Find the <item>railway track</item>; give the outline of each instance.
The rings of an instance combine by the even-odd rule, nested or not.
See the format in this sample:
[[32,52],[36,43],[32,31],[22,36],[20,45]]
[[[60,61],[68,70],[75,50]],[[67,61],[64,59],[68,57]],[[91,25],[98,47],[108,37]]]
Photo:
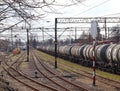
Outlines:
[[77,84],[74,83],[60,76],[59,75],[59,74],[44,64],[41,60],[42,60],[40,56],[38,56],[35,52],[31,54],[35,57],[33,57],[34,63],[36,65],[36,69],[45,77],[56,85],[60,87],[62,89],[59,91],[88,91],[88,89],[86,89]]
[[[88,91],[88,89],[88,88],[81,87],[81,86],[77,84],[70,81],[64,77],[59,74],[54,70],[49,67],[42,61],[40,61],[44,59],[39,55],[35,53],[31,52],[30,55],[30,60],[32,60],[28,63],[32,62],[30,63],[34,64],[35,68],[34,70],[33,68],[33,72],[36,68],[38,72],[38,73],[42,75],[43,76],[38,75],[41,76],[37,78],[33,78],[33,76],[31,76],[36,74],[29,75],[25,73],[20,68],[20,64],[21,66],[22,61],[24,58],[24,54],[20,56],[17,60],[10,62],[11,61],[5,61],[4,65],[5,65],[7,66],[3,66],[3,68],[9,75],[11,77],[20,83],[22,83],[25,87],[29,88],[34,91]],[[117,81],[111,80],[97,75],[97,80],[101,82],[109,85],[114,87],[118,89],[120,89],[120,83]],[[79,71],[72,69],[68,66],[65,66],[64,64],[60,64],[58,65],[64,66],[72,72],[76,73],[77,74],[82,75],[88,78],[92,79],[92,74],[88,72],[84,71],[80,71],[79,69]],[[90,88],[89,90],[92,91]],[[43,80],[45,81],[42,81]]]
[[[12,77],[14,80],[18,81],[18,82],[31,89],[31,90],[33,90],[33,91],[40,91],[31,85],[26,83],[25,80],[24,80],[25,78],[21,76],[18,74],[18,71],[16,70],[17,68],[16,68],[18,66],[23,62],[19,60],[24,58],[24,53],[23,54],[21,54],[21,56],[19,57],[17,59],[11,62],[11,59],[9,59],[10,60],[10,62],[8,63],[8,60],[4,61],[4,65],[3,65],[3,68],[5,72],[7,72],[7,73],[9,76]],[[16,67],[14,65],[16,65]],[[15,76],[18,76],[18,77]],[[16,64],[17,64],[17,65]],[[14,66],[14,67],[13,66]],[[19,78],[18,77],[19,77]],[[21,78],[20,78],[21,77]],[[22,79],[21,79],[22,78]]]
[[[106,78],[98,75],[97,74],[96,79],[101,82],[112,86],[120,90],[120,82],[118,81],[112,80],[108,78]],[[84,71],[83,72],[89,75],[91,75],[92,78],[92,74],[88,72]]]
[[[37,81],[27,75],[24,74],[18,70],[19,67],[22,62],[21,60],[20,62],[20,58],[22,61],[22,57],[21,55],[19,59],[18,57],[19,61],[17,60],[10,64],[12,65],[9,65],[6,61],[4,65],[8,66],[5,68],[4,66],[3,68],[9,75],[10,76],[17,81],[21,83],[29,88],[31,88],[31,90],[36,91],[58,91],[58,90],[49,86],[39,82],[40,81]],[[45,87],[43,88],[45,89],[40,89],[42,88]],[[17,73],[17,78],[16,76]],[[43,87],[41,87],[42,85]]]
[[[99,76],[101,75],[96,75],[96,79],[97,81],[108,85],[115,88],[119,91],[120,89],[120,81],[113,80],[105,77]],[[71,68],[68,64],[67,67],[64,63],[60,62],[59,65],[63,71],[64,70],[66,69],[69,70],[71,72],[75,73],[81,76],[83,76],[92,80],[92,73],[90,73],[86,71],[81,70],[79,69],[80,70],[71,69]],[[49,61],[50,64],[53,65],[52,61]],[[49,60],[48,58],[47,60]],[[43,59],[44,61],[44,58]]]
[[[118,89],[119,91],[120,89],[120,82],[118,81],[117,81],[107,78],[97,75],[96,76],[96,80],[98,80],[98,81],[109,85]],[[92,74],[86,71],[82,71],[82,70],[77,71],[73,69],[70,68],[72,67],[66,66],[63,64],[58,64],[61,65],[63,68],[63,66],[72,72],[73,72],[77,74],[81,75],[88,78],[92,80]]]
[[30,88],[34,91],[40,91],[31,85],[27,84],[26,84],[25,80],[21,80],[14,76],[12,72],[10,72],[5,68],[3,66],[3,68],[9,75],[10,76],[17,81]]

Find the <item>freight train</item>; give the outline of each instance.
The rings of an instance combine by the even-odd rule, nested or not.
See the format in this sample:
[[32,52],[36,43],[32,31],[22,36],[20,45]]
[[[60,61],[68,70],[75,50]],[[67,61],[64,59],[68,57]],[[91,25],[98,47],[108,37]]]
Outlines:
[[[96,68],[100,69],[101,70],[110,72],[120,74],[120,44],[99,44],[101,45],[96,45],[95,50],[95,54]],[[58,46],[57,49],[57,53],[58,57],[69,60],[76,63],[86,66],[92,67],[93,57],[93,45],[89,44],[85,44],[83,45],[70,45]],[[53,55],[55,55],[55,47],[50,45],[48,46],[41,46],[37,47],[38,49],[39,50],[47,53]]]

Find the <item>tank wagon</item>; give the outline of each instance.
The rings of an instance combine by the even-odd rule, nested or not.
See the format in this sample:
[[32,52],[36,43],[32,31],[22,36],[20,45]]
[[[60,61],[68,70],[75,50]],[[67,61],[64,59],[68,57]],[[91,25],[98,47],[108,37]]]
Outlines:
[[[101,69],[101,70],[110,72],[120,74],[120,44],[99,44],[101,45],[96,45],[95,50],[95,54],[96,68]],[[89,44],[86,44],[82,45],[72,45],[58,46],[57,49],[58,57],[60,57],[64,59],[66,59],[79,64],[86,66],[92,67],[93,53],[93,46]],[[42,46],[38,47],[38,49],[49,54],[54,55],[55,53],[55,48],[56,47],[48,45],[50,46]]]

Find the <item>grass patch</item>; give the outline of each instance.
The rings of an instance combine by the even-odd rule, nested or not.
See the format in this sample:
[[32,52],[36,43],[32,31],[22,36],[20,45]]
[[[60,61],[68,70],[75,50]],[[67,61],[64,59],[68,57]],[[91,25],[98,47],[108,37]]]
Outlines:
[[22,62],[20,66],[23,68],[27,68],[28,65],[27,62]]
[[16,59],[20,57],[20,54],[17,55],[15,55],[13,56],[12,54],[11,59],[14,60],[18,60]]
[[[92,68],[85,67],[78,64],[73,63],[69,61],[59,58],[58,57],[57,63],[58,61],[58,67],[60,67],[60,64],[65,64],[63,65],[68,66],[73,70],[79,71],[82,70],[90,73],[94,72],[92,70]],[[96,70],[96,74],[100,76],[102,76],[106,78],[108,78],[114,80],[120,81],[120,76],[115,74],[110,73],[101,71],[100,70]],[[38,51],[37,50],[38,54],[42,55],[41,56],[45,61],[49,61],[50,63],[54,63],[55,58],[54,57],[54,56],[49,55],[45,53]]]

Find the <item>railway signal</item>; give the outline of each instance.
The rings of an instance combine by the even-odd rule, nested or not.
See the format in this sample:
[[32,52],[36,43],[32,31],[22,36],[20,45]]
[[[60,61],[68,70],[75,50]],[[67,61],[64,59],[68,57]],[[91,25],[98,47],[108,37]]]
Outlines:
[[95,58],[95,53],[96,39],[97,35],[98,31],[97,33],[98,22],[96,21],[92,21],[91,24],[90,32],[93,38],[93,86],[95,86],[96,82],[96,72],[95,69],[96,71],[95,67],[96,69],[95,65],[96,67],[95,63],[96,65]]

